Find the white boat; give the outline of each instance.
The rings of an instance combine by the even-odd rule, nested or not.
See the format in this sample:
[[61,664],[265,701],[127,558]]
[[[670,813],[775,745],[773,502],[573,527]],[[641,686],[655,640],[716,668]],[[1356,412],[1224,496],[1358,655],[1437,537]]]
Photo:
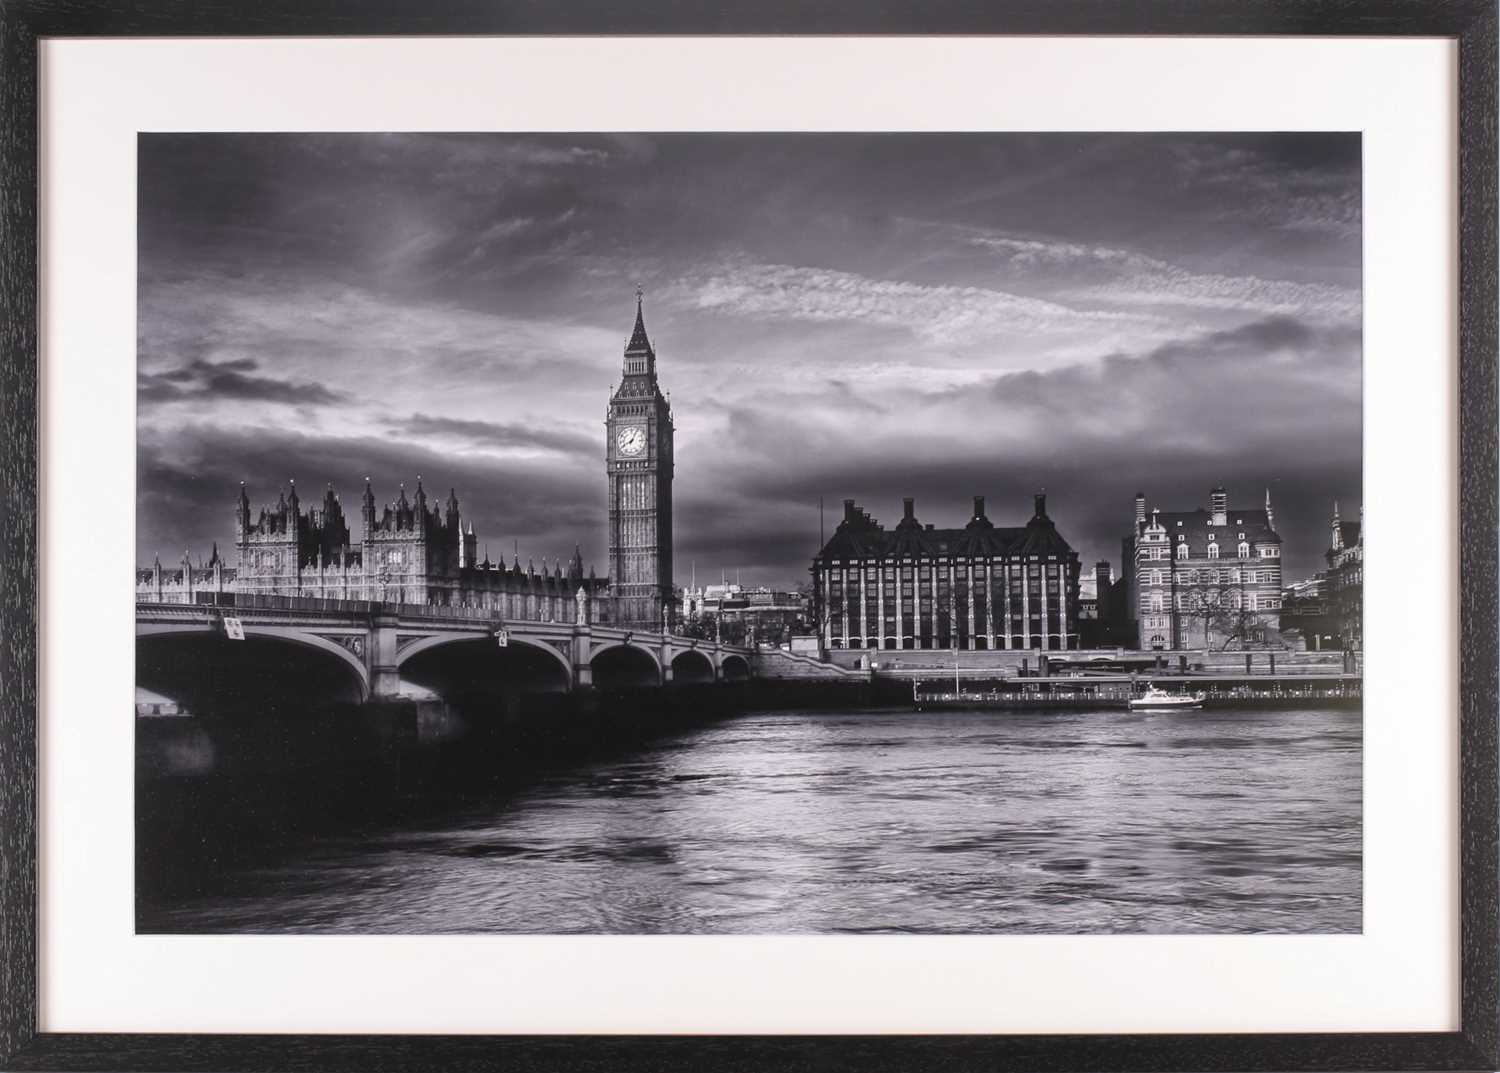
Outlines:
[[1142,696],[1131,698],[1128,702],[1129,710],[1150,711],[1186,710],[1201,708],[1204,701],[1204,693],[1176,693],[1165,691],[1151,684]]

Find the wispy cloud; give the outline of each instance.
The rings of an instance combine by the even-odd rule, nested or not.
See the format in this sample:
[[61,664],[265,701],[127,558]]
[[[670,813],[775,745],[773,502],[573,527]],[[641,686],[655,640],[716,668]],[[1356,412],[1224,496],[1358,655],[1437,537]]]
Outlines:
[[1059,280],[1059,292],[1078,301],[1142,307],[1186,306],[1243,312],[1249,314],[1297,314],[1334,318],[1358,318],[1362,304],[1358,292],[1334,285],[1198,272],[1130,250],[1071,242],[972,232],[966,240],[1019,268],[1045,268],[1056,271],[1081,270],[1087,278],[1074,283]]
[[1287,231],[1305,231],[1343,238],[1357,237],[1362,223],[1361,190],[1357,175],[1352,183],[1346,170],[1292,165],[1255,146],[1227,148],[1223,144],[1183,141],[1171,146],[1172,157],[1178,166],[1182,185],[1202,190],[1218,190],[1228,193],[1231,204],[1218,212],[1220,219],[1251,219],[1264,226]]
[[1105,329],[1112,325],[1161,324],[1161,318],[1155,314],[1081,309],[1006,292],[968,286],[929,285],[899,280],[874,278],[855,273],[815,267],[741,262],[716,268],[703,279],[677,281],[676,289],[693,308],[752,319],[855,323],[903,330],[935,344],[974,343],[996,335],[1061,333]]

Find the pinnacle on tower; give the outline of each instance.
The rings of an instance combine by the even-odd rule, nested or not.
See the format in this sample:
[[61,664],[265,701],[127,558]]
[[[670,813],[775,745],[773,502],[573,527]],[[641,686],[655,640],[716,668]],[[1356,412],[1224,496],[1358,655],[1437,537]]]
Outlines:
[[637,313],[632,334],[626,348],[626,353],[637,352],[651,352],[652,348],[644,326],[643,313],[643,289],[638,285],[636,289],[637,301]]

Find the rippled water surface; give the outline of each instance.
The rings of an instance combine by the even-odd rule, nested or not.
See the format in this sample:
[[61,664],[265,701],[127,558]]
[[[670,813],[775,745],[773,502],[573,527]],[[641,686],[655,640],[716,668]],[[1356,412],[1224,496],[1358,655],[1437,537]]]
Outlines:
[[1361,716],[1349,711],[1207,712],[1153,714],[861,711],[751,713],[660,740],[628,757],[550,775],[499,802],[466,805],[440,820],[309,842],[233,878],[233,892],[145,909],[142,930],[240,932],[806,933],[811,932],[1349,932],[1361,929]]

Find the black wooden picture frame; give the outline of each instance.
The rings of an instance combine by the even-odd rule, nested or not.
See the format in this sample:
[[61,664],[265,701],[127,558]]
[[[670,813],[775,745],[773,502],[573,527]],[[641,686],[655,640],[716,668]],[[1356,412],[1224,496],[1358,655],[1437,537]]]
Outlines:
[[[0,339],[0,471],[5,509],[0,510],[0,961],[0,1067],[17,1070],[462,1070],[845,1070],[1074,1069],[1101,1070],[1493,1070],[1500,1066],[1500,849],[1500,780],[1497,776],[1497,522],[1497,12],[1494,0],[962,0],[733,0],[717,3],[496,0],[0,0]],[[1440,36],[1457,39],[1459,55],[1459,425],[1460,651],[1461,1030],[1450,1033],[979,1036],[491,1036],[80,1034],[38,1032],[37,772],[38,534],[30,504],[38,491],[38,42],[45,37],[114,36],[722,34],[944,34]]]

